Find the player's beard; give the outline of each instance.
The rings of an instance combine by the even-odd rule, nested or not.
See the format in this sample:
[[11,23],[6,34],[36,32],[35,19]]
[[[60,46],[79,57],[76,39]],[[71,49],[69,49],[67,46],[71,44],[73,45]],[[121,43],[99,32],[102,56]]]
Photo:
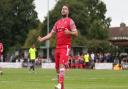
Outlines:
[[62,15],[63,18],[67,17],[66,13],[65,15]]

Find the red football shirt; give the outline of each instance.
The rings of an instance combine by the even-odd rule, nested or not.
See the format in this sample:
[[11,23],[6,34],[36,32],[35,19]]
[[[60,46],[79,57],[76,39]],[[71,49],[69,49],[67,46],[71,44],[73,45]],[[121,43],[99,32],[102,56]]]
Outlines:
[[58,48],[63,47],[67,47],[67,45],[71,46],[71,35],[68,35],[64,33],[64,30],[68,30],[72,31],[76,30],[76,26],[74,22],[71,18],[67,17],[66,18],[62,18],[56,22],[52,30],[53,31],[56,33],[56,47]]

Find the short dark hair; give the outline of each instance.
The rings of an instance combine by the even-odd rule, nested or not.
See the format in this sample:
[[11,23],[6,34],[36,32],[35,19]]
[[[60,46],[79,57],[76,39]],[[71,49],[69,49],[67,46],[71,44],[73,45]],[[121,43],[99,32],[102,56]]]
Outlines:
[[66,3],[62,5],[68,7],[68,10],[70,10],[69,4]]

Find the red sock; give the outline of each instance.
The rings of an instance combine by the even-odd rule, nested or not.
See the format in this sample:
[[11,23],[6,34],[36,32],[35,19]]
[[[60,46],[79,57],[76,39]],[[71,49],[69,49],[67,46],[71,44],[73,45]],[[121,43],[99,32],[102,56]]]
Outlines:
[[64,89],[64,82],[60,85],[62,85],[61,89]]

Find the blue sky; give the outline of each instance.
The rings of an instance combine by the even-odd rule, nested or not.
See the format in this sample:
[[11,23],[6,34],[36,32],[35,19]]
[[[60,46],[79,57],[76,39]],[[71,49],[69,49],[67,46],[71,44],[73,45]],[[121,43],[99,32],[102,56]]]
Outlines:
[[[112,21],[111,23],[111,27],[118,26],[120,26],[121,21],[122,22],[126,23],[127,26],[128,24],[128,0],[101,0],[106,4],[107,10],[106,17],[111,17]],[[42,23],[44,19],[44,18],[47,14],[48,8],[47,9],[48,5],[48,0],[35,0],[35,3],[34,1],[36,8],[35,10],[38,12],[38,17]],[[56,3],[56,0],[49,0],[49,8],[50,10],[53,9]]]

